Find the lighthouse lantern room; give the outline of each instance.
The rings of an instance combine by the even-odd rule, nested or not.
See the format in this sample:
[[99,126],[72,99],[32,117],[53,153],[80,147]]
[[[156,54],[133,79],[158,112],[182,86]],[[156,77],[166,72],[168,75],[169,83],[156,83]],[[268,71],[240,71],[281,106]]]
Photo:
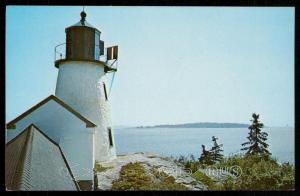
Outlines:
[[81,21],[72,26],[67,28],[66,29],[66,58],[72,60],[70,59],[81,60],[99,60],[100,55],[105,53],[104,52],[104,45],[102,41],[100,40],[100,36],[101,32],[86,22],[85,18],[87,13],[83,12],[81,14]]
[[[114,72],[118,70],[109,65],[109,60],[117,60],[118,47],[116,46],[107,48],[106,57],[105,52],[104,41],[100,39],[101,32],[86,21],[86,14],[83,10],[80,15],[81,15],[81,20],[77,23],[65,29],[66,37],[66,43],[60,44],[55,47],[55,65],[58,69],[59,63],[68,60],[73,60],[96,61],[94,62],[101,61],[100,58],[101,57],[105,57],[106,62],[102,65],[105,67],[105,72]],[[65,51],[63,52],[60,51],[61,47],[65,45]],[[102,63],[104,59],[102,58]]]

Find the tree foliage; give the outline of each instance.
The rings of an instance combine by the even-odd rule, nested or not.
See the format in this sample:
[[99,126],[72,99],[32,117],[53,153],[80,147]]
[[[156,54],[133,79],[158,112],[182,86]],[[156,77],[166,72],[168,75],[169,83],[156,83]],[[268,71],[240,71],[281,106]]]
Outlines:
[[214,163],[213,160],[212,154],[211,152],[206,150],[205,147],[205,145],[202,145],[202,152],[199,159],[198,159],[201,164],[203,164],[210,165]]
[[246,155],[255,155],[268,156],[272,154],[268,151],[268,145],[266,142],[268,134],[265,131],[264,133],[261,129],[265,126],[259,120],[259,114],[257,114],[253,113],[252,115],[253,119],[251,120],[252,124],[249,127],[250,133],[249,131],[249,136],[246,138],[249,140],[241,145],[245,147],[240,150],[245,151],[246,151]]
[[206,150],[204,145],[202,145],[202,152],[199,159],[198,159],[200,163],[204,164],[209,165],[216,163],[223,159],[223,153],[222,155],[223,150],[220,148],[224,145],[217,143],[218,138],[217,138],[214,136],[212,136],[213,146],[210,150]]
[[210,152],[212,156],[212,160],[215,164],[216,163],[222,160],[223,158],[223,153],[222,155],[223,150],[220,148],[224,145],[220,144],[218,144],[217,141],[219,139],[214,136],[212,136],[212,140],[214,143],[214,145],[210,151]]

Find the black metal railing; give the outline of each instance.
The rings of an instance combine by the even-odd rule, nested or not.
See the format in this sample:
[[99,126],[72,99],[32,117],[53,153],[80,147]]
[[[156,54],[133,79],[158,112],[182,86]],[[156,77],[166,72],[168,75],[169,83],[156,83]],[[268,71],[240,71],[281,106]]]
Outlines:
[[55,45],[54,52],[54,61],[60,60],[63,59],[67,58],[66,57],[66,43],[62,43],[60,44],[56,46]]
[[[117,59],[109,60],[107,60],[107,48],[104,48],[104,54],[99,56],[99,58],[95,58],[92,60],[95,60],[105,62],[105,72],[117,71]],[[57,67],[58,69],[59,61],[60,60],[65,60],[66,58],[66,43],[62,43],[55,46],[54,51],[54,57],[55,67]],[[95,45],[98,46],[100,45]]]
[[[54,51],[54,61],[60,60],[62,59],[66,59],[66,43],[62,43],[55,46]],[[104,48],[103,55],[99,55],[99,58],[94,58],[95,60],[106,61],[107,61],[107,52],[106,48]],[[98,47],[101,45],[93,45],[93,47],[98,46]],[[88,45],[87,47],[89,47]]]

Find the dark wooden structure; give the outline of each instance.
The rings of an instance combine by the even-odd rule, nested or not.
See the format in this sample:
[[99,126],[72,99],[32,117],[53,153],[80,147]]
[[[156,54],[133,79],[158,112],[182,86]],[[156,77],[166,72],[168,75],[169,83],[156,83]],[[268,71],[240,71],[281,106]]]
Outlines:
[[104,51],[104,48],[99,48],[105,44],[100,43],[100,36],[101,32],[87,23],[85,19],[86,15],[85,12],[81,12],[81,21],[72,26],[69,27],[65,29],[66,35],[66,59],[73,60],[99,60],[100,55],[100,51]]
[[101,32],[97,29],[88,23],[85,19],[86,14],[83,10],[81,13],[81,20],[77,23],[65,29],[66,35],[66,50],[65,59],[60,59],[55,61],[55,67],[58,68],[60,63],[67,61],[91,61],[105,67],[105,72],[116,71],[116,69],[111,67],[107,66],[105,62],[100,61],[100,56],[104,54],[104,41],[100,40]]

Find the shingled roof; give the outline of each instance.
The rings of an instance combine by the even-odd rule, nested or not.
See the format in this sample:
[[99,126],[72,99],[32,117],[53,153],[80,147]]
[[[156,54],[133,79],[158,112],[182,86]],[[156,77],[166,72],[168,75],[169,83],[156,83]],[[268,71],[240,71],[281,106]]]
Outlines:
[[79,190],[78,184],[76,182],[68,164],[62,151],[59,146],[39,129],[34,125],[32,124],[24,130],[16,137],[6,144],[5,155],[5,185],[8,190]]
[[51,100],[53,100],[62,106],[70,112],[86,123],[86,127],[96,127],[96,125],[92,122],[83,116],[78,112],[73,109],[73,108],[57,97],[53,95],[50,95],[50,96],[46,98],[22,114],[11,121],[6,125],[7,129],[13,129],[15,128],[15,124],[22,119],[46,103]]

